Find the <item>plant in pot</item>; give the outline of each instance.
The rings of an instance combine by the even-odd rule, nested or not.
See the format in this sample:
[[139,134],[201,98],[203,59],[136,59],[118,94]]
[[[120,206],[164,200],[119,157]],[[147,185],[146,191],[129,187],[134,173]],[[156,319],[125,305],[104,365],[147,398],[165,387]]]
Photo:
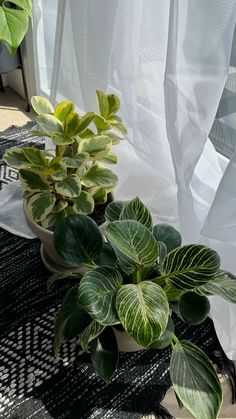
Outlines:
[[44,262],[52,271],[63,269],[65,264],[58,256],[53,245],[53,230],[69,215],[77,213],[84,214],[89,214],[100,224],[105,221],[104,211],[107,202],[111,201],[111,193],[117,182],[117,176],[105,164],[114,164],[118,161],[116,155],[110,148],[124,138],[115,132],[126,134],[126,130],[121,119],[117,114],[120,106],[119,99],[113,94],[105,94],[98,90],[96,94],[99,111],[99,115],[92,112],[87,112],[82,116],[75,112],[73,102],[63,101],[54,108],[50,102],[45,98],[37,96],[32,97],[31,103],[37,115],[36,120],[39,130],[33,131],[35,135],[46,136],[50,138],[55,149],[40,150],[34,147],[10,148],[3,156],[4,161],[10,166],[19,169],[20,180],[23,186],[24,208],[27,222],[32,230],[42,241],[41,255]]
[[220,269],[220,258],[215,251],[203,245],[197,244],[181,245],[181,235],[172,227],[165,224],[153,225],[150,213],[138,198],[129,201],[114,201],[106,207],[106,216],[108,223],[105,230],[106,242],[93,220],[83,215],[72,215],[56,228],[54,234],[54,241],[58,254],[68,263],[80,265],[76,273],[67,272],[53,275],[49,280],[49,286],[60,278],[71,275],[78,279],[78,284],[69,290],[55,320],[55,353],[57,354],[63,341],[78,336],[79,342],[84,350],[90,352],[92,363],[97,373],[107,382],[111,380],[118,365],[119,351],[126,350],[140,350],[146,348],[162,349],[169,346],[171,350],[170,376],[178,402],[189,410],[194,417],[201,419],[217,418],[222,402],[222,392],[218,377],[214,367],[204,352],[188,340],[179,340],[175,333],[171,310],[175,311],[186,322],[195,326],[206,320],[210,307],[208,295],[217,294],[232,302],[236,302],[236,278]]

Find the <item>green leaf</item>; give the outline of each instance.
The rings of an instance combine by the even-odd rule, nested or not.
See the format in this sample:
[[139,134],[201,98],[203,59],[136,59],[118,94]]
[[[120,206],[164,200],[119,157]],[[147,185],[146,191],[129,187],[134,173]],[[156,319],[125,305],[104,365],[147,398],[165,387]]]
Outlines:
[[108,164],[117,164],[117,155],[113,152],[109,151],[102,159],[102,161]]
[[21,2],[18,0],[11,0],[11,4],[20,5],[20,9],[9,8],[9,2],[5,1],[1,1],[0,6],[0,41],[4,41],[3,42],[11,54],[14,54],[16,50],[22,41],[28,29],[28,24],[30,12],[30,4],[28,0],[22,0]]
[[182,241],[180,233],[173,227],[167,224],[159,224],[154,226],[153,230],[153,234],[157,241],[161,241],[165,244],[167,249],[167,253],[168,253],[176,248],[180,246]]
[[48,163],[48,161],[45,156],[43,152],[38,149],[34,147],[26,147],[22,149],[24,154],[25,154],[26,159],[31,163],[35,165],[45,167]]
[[162,265],[164,260],[167,255],[167,248],[164,242],[160,241],[156,242],[158,243],[159,253],[159,264],[161,269],[162,269]]
[[52,114],[54,113],[54,109],[52,104],[51,104],[49,100],[44,97],[40,96],[33,96],[31,99],[31,104],[35,112],[39,115],[48,114]]
[[29,167],[30,166],[30,162],[29,161],[26,157],[24,153],[22,148],[18,148],[14,147],[4,153],[3,158],[6,164],[17,169]]
[[118,324],[120,321],[117,314],[115,302],[117,293],[123,281],[121,274],[115,268],[109,267],[96,267],[91,271],[87,272],[82,279],[79,288],[79,294],[78,298],[79,304],[85,311],[89,313],[92,318],[105,326]]
[[40,222],[46,218],[51,212],[54,206],[56,199],[54,195],[52,193],[48,192],[42,192],[44,193],[39,193],[35,194],[28,200],[27,207],[29,214],[34,220],[36,222]]
[[61,279],[62,279],[74,276],[75,274],[71,271],[67,270],[69,271],[57,272],[51,276],[49,278],[47,281],[47,287],[48,289],[56,282]]
[[57,213],[50,213],[41,223],[42,227],[43,227],[52,231],[54,231],[56,227],[62,223],[67,216],[67,214],[66,209],[63,209],[63,210]]
[[63,133],[55,133],[57,134],[52,134],[51,138],[52,138],[53,143],[56,145],[65,145],[72,144],[74,142],[74,138],[67,135]]
[[88,112],[82,117],[80,117],[80,124],[78,132],[79,135],[83,133],[88,127],[91,122],[93,121],[95,114],[92,112]]
[[116,113],[119,110],[120,106],[120,101],[118,97],[116,96],[117,95],[111,94],[106,95],[109,106],[109,115]]
[[105,211],[105,216],[107,221],[111,222],[117,220],[119,220],[120,215],[123,208],[129,201],[121,201],[117,200],[108,204]]
[[126,203],[121,212],[120,215],[119,219],[122,220],[135,220],[147,227],[152,233],[152,220],[151,215],[148,209],[147,208],[141,201],[138,197],[134,198],[130,202]]
[[96,97],[99,111],[102,117],[106,119],[108,117],[109,113],[109,103],[107,97],[102,91],[98,90],[96,92]]
[[105,131],[111,129],[111,125],[101,116],[97,115],[95,115],[94,119],[94,123],[99,133],[100,132]]
[[19,171],[20,177],[20,179],[25,190],[40,191],[46,191],[50,190],[50,185],[46,178],[39,174],[38,171],[31,169],[20,169]]
[[66,197],[78,197],[81,191],[81,185],[79,176],[75,174],[72,174],[67,176],[62,180],[60,181],[55,184],[55,188],[56,192]]
[[116,254],[122,269],[129,274],[133,272],[137,269],[148,268],[154,264],[158,255],[158,247],[156,241],[148,229],[137,221],[131,220],[124,221],[115,221],[109,224],[106,228],[105,233],[108,240],[111,244]]
[[80,118],[78,114],[74,112],[70,113],[69,114],[66,118],[65,123],[65,131],[68,136],[74,136],[79,132],[80,124]]
[[121,118],[117,115],[113,115],[108,118],[108,121],[114,130],[116,130],[122,133],[123,134],[127,134],[127,131],[123,123]]
[[106,327],[102,325],[94,320],[87,326],[87,328],[79,335],[80,343],[84,351],[88,352],[88,347],[89,343],[99,335],[100,335],[105,328]]
[[89,154],[84,152],[82,153],[77,154],[75,158],[65,157],[62,158],[63,163],[68,167],[71,168],[77,168],[84,164],[85,163],[89,160]]
[[49,175],[53,175],[57,173],[62,172],[65,168],[65,166],[61,157],[57,156],[58,157],[54,157],[49,163],[48,166],[44,168],[43,173],[43,174],[47,176]]
[[213,250],[205,246],[196,244],[192,245],[191,244],[180,247],[174,250],[168,254],[163,263],[162,272],[168,284],[176,288],[185,290],[200,286],[206,283],[217,275],[220,267],[220,259],[217,253]]
[[84,214],[91,214],[94,210],[95,205],[93,197],[89,193],[85,191],[81,191],[80,195],[76,198],[73,199],[74,205],[74,210],[79,213]]
[[82,182],[85,186],[90,187],[96,185],[96,186],[105,187],[111,187],[115,186],[118,180],[117,176],[109,169],[102,165],[98,164],[94,164],[82,178]]
[[123,285],[118,291],[116,299],[116,306],[119,317],[122,324],[127,333],[138,343],[146,348],[153,342],[159,338],[165,330],[167,326],[169,314],[169,306],[164,292],[161,287],[150,281],[145,281],[138,284],[131,284]]
[[194,291],[190,291],[182,294],[179,301],[178,308],[180,314],[182,318],[185,322],[193,325],[197,325],[203,322],[207,317],[210,310],[210,305],[209,301],[207,297],[198,295]]
[[96,339],[92,341],[90,349],[91,358],[92,364],[95,370],[98,374],[105,382],[109,382],[113,376],[115,372],[118,365],[119,356],[117,343],[114,332],[113,332],[112,328],[106,328]]
[[104,242],[103,245],[103,246],[99,255],[95,261],[96,264],[102,266],[108,266],[115,267],[117,260],[115,253],[113,249],[109,243]]
[[54,112],[55,116],[63,123],[65,122],[69,114],[73,113],[74,109],[74,105],[73,102],[69,101],[63,101],[57,105]]
[[36,121],[40,128],[48,134],[52,135],[58,133],[63,133],[63,129],[64,130],[62,122],[57,118],[53,115],[49,114],[44,114],[36,117]]
[[96,204],[105,204],[107,201],[107,189],[105,188],[95,188],[95,193],[92,194],[94,200]]
[[218,277],[199,287],[194,289],[194,291],[200,295],[217,295],[232,303],[236,303],[236,279],[232,274],[222,273],[222,274],[218,276]]
[[183,404],[195,418],[202,419],[213,419],[217,418],[222,402],[222,392],[219,380],[216,372],[211,362],[205,354],[200,349],[190,342],[183,340],[174,346],[171,358],[170,367],[170,376],[175,392]]
[[81,140],[79,144],[79,152],[85,152],[89,154],[91,159],[95,159],[96,160],[105,156],[112,145],[112,142],[110,138],[109,138],[105,135],[98,135],[93,137]]
[[122,141],[125,139],[122,137],[120,137],[116,134],[112,132],[106,132],[106,136],[108,136],[112,141],[112,145],[116,145],[120,143],[120,141]]
[[54,233],[54,244],[57,252],[61,258],[69,264],[76,265],[80,265],[86,263],[90,263],[97,258],[101,251],[103,243],[103,238],[99,229],[94,221],[90,218],[83,215],[76,214],[70,216],[60,225],[56,229]]
[[173,338],[174,328],[174,324],[172,319],[170,315],[166,329],[159,339],[151,343],[150,348],[160,349],[164,349],[165,348],[171,344]]
[[78,287],[69,290],[57,315],[55,321],[54,346],[54,352],[57,357],[61,344],[65,340],[69,340],[79,335],[90,324],[91,320],[90,316],[78,305]]
[[80,134],[80,138],[90,138],[96,135],[91,129],[87,128],[81,133]]

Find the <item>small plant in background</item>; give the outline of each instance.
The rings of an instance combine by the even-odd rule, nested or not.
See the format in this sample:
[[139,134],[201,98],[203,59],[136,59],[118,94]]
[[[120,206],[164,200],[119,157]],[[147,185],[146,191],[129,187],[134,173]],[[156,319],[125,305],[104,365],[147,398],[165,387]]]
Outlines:
[[103,204],[107,202],[108,193],[112,191],[117,182],[117,177],[111,169],[107,168],[105,164],[116,164],[117,158],[111,147],[119,143],[124,138],[115,133],[127,134],[127,132],[121,119],[117,114],[120,106],[119,99],[113,94],[106,95],[100,91],[96,91],[99,114],[88,112],[82,116],[74,111],[74,103],[67,101],[63,101],[54,108],[47,99],[39,96],[32,97],[32,106],[37,114],[36,121],[40,130],[33,131],[36,135],[49,137],[54,145],[56,150],[42,150],[32,147],[12,148],[4,154],[4,160],[9,166],[19,169],[20,178],[24,191],[23,197],[27,200],[27,209],[30,216],[43,227],[51,230],[69,215],[76,213],[91,214],[94,210],[96,204]]
[[80,265],[76,273],[66,272],[53,275],[49,281],[49,286],[60,278],[72,275],[80,280],[79,284],[69,290],[57,315],[55,323],[55,353],[57,354],[63,341],[78,336],[80,344],[84,350],[90,352],[92,363],[98,374],[107,382],[112,378],[118,365],[119,355],[115,329],[123,330],[144,348],[162,349],[169,346],[172,351],[170,365],[170,376],[179,404],[185,406],[194,417],[203,419],[216,418],[222,404],[222,392],[217,374],[211,362],[201,349],[189,341],[178,339],[174,332],[174,324],[171,317],[171,309],[177,313],[183,321],[195,325],[205,321],[211,307],[207,295],[217,294],[232,302],[236,302],[236,280],[232,275],[220,270],[220,259],[215,251],[203,245],[197,244],[181,245],[181,235],[172,227],[165,224],[153,225],[151,215],[138,197],[127,202],[116,201],[109,204],[106,209],[107,226],[105,230],[106,243],[94,221],[83,215],[71,215],[54,231],[54,244],[58,253],[63,260],[73,265]]

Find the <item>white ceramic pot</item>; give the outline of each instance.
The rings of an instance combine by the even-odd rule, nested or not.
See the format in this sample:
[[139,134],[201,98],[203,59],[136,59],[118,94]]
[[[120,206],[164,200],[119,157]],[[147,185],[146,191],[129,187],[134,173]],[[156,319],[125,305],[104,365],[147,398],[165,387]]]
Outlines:
[[[76,270],[79,266],[70,265],[66,264],[60,257],[56,251],[53,241],[53,232],[46,229],[42,227],[33,220],[29,215],[27,209],[27,205],[25,200],[23,206],[26,221],[29,227],[36,237],[38,237],[42,243],[40,250],[41,258],[45,266],[53,273],[60,272],[65,270],[69,270],[73,271]],[[103,234],[106,224],[106,222],[99,227]]]
[[115,334],[118,346],[119,353],[120,352],[133,352],[138,351],[146,349],[145,348],[141,346],[131,337],[125,332],[124,331],[120,331],[114,327],[113,326],[113,330]]

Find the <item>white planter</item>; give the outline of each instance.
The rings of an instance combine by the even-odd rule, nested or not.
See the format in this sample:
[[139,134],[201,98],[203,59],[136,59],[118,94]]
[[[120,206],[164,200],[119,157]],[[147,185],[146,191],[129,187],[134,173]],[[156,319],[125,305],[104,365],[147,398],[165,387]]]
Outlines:
[[138,344],[136,341],[125,332],[124,331],[120,331],[114,327],[113,326],[113,330],[115,334],[118,346],[119,353],[120,352],[133,352],[142,350],[146,349]]
[[[38,237],[42,243],[41,245],[40,252],[42,261],[48,270],[53,273],[59,272],[67,270],[72,270],[72,271],[76,270],[79,266],[70,265],[65,263],[60,257],[56,251],[53,241],[53,232],[46,229],[42,227],[33,220],[29,215],[27,209],[26,201],[24,201],[23,206],[25,216],[27,224],[36,237]],[[102,233],[103,233],[106,223],[104,223],[99,227]]]

